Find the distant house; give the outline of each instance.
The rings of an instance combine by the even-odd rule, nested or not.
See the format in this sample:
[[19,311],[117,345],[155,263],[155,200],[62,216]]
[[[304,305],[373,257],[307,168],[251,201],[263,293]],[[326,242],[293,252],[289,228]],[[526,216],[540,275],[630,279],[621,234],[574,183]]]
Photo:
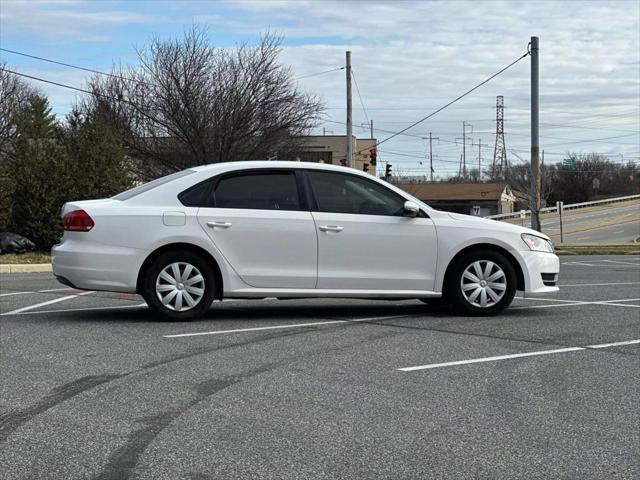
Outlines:
[[441,182],[437,183],[397,184],[395,185],[435,208],[441,210],[478,216],[485,216],[503,213],[512,213],[515,207],[516,197],[508,185],[501,183],[456,183]]

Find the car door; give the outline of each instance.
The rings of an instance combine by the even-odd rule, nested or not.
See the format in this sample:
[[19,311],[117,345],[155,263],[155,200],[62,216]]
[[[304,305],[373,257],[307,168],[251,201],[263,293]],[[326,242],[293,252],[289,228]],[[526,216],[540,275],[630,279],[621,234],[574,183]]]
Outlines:
[[437,249],[435,226],[423,211],[416,218],[403,217],[405,198],[379,183],[354,174],[309,169],[306,173],[315,202],[313,215],[318,233],[318,279],[317,288],[328,289],[433,290],[434,284]]
[[267,170],[263,169],[226,174],[216,179],[205,207],[199,209],[197,219],[210,238],[242,280],[250,286],[262,288],[315,288],[317,274],[317,237],[313,220],[305,198],[298,186],[299,179],[293,170]]

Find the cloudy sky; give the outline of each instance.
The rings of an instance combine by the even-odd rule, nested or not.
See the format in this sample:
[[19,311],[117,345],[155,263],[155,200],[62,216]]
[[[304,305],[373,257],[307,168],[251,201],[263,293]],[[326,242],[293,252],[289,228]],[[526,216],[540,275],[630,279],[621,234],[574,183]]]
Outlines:
[[[354,133],[368,137],[367,120],[374,120],[375,136],[381,140],[432,112],[521,56],[533,34],[540,37],[541,144],[547,162],[561,160],[566,151],[601,152],[617,162],[640,161],[640,3],[636,0],[582,1],[340,1],[325,0],[181,1],[97,1],[67,0],[35,1],[1,0],[0,5],[0,47],[91,68],[108,70],[113,63],[135,63],[135,47],[144,45],[154,34],[163,37],[177,36],[194,22],[208,25],[216,47],[231,47],[240,42],[251,42],[267,30],[285,35],[282,59],[296,77],[302,89],[319,95],[326,103],[326,120],[316,132],[344,134],[345,70],[312,75],[344,66],[345,51],[351,49],[353,69],[362,100],[354,88]],[[505,96],[505,133],[509,159],[516,164],[529,156],[529,61],[528,57],[463,100],[379,147],[379,159],[391,162],[398,173],[428,174],[428,132],[439,139],[433,141],[434,165],[437,176],[456,174],[462,149],[462,121],[469,124],[467,162],[477,167],[480,140],[482,166],[491,164],[495,140],[495,95]],[[0,58],[15,70],[83,88],[87,74],[0,51]],[[73,91],[42,84],[38,87],[49,95],[57,115],[67,114],[77,95]]]

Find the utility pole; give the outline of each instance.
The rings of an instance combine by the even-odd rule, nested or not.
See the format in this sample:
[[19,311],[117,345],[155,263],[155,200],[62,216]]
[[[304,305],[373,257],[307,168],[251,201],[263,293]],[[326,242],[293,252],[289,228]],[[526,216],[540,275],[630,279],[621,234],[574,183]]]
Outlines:
[[433,166],[432,142],[432,140],[439,140],[439,137],[432,137],[432,132],[429,132],[429,145],[430,173],[430,182],[433,182],[433,175],[434,171]]
[[463,144],[463,162],[462,171],[462,175],[466,180],[466,133],[465,126],[466,128],[466,123],[467,122],[463,121],[463,136],[462,140]]
[[539,123],[539,40],[537,36],[532,36],[530,45],[531,59],[531,201],[531,228],[538,231],[541,231],[539,215],[540,205],[540,168]]
[[373,120],[370,120],[370,139],[374,139],[374,133]]
[[481,166],[481,139],[479,139],[478,144],[478,182],[482,181],[481,180],[482,175]]
[[350,168],[354,168],[353,159],[352,125],[352,102],[351,67],[351,52],[346,50],[346,99],[347,103],[346,108],[346,117],[347,157],[347,164]]

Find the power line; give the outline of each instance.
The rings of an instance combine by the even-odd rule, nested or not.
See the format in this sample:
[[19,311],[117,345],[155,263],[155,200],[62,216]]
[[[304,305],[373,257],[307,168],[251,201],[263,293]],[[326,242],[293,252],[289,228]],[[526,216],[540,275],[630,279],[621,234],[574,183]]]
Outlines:
[[[38,60],[67,67],[114,78],[122,80],[128,81],[131,79],[114,74],[93,69],[79,66],[46,58],[11,50],[4,48],[0,48],[0,51],[2,51]],[[135,82],[149,85],[148,83],[140,81]]]
[[352,67],[351,72],[351,73],[356,89],[359,99],[360,103],[362,106],[363,112],[365,116],[367,123],[370,123],[369,117],[365,106],[363,101],[357,81],[355,75],[353,68]]
[[527,52],[506,66],[483,81],[446,104],[436,110],[428,115],[422,118],[405,128],[376,143],[375,147],[403,133],[421,123],[432,117],[441,111],[460,100],[471,93],[516,64],[529,55],[528,50]]
[[[131,79],[115,74],[68,63],[21,52],[0,47],[0,51],[1,51],[45,62],[92,73],[126,81],[130,81]],[[313,77],[336,71],[342,70],[346,67],[343,66],[294,78],[293,80],[296,81],[301,79]],[[153,84],[139,80],[135,80],[136,83],[140,83],[146,85],[153,85]]]
[[340,66],[342,67],[337,67],[332,69],[314,73],[298,77],[293,79],[297,81],[302,79],[309,78],[317,76],[324,75],[324,74],[336,71],[343,70],[347,67],[344,66]]

